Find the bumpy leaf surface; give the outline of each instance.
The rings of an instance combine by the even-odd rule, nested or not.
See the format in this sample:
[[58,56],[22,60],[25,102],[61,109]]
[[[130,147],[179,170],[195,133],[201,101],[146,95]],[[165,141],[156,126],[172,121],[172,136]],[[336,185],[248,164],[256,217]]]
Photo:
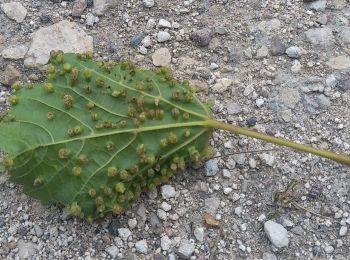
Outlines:
[[157,71],[144,70],[129,63],[115,64],[111,62],[95,62],[90,59],[89,55],[64,54],[59,52],[52,55],[46,83],[21,88],[18,84],[12,87],[18,90],[10,99],[12,107],[8,114],[2,118],[0,125],[0,148],[8,154],[2,161],[7,168],[13,181],[22,185],[25,193],[44,202],[58,202],[65,205],[69,213],[91,221],[111,213],[118,214],[123,212],[139,195],[144,189],[150,189],[167,180],[176,172],[184,168],[186,163],[199,160],[205,155],[211,130],[205,126],[205,120],[211,117],[207,109],[197,98],[187,83],[175,81],[167,69],[161,69]]

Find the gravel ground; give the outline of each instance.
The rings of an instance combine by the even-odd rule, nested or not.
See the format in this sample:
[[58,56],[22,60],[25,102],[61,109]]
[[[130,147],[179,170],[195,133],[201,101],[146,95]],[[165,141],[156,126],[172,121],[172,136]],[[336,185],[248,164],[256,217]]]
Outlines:
[[[177,78],[190,80],[202,89],[201,98],[213,100],[216,118],[278,136],[319,147],[350,154],[350,56],[350,4],[344,0],[323,0],[311,1],[291,0],[189,0],[185,1],[147,0],[142,1],[84,0],[69,1],[53,0],[22,0],[14,3],[10,0],[0,0],[0,113],[8,108],[9,85],[16,80],[36,82],[42,80],[42,65],[46,63],[48,49],[56,47],[69,51],[94,49],[96,58],[129,59],[141,66],[150,68],[161,65],[172,67]],[[173,178],[169,183],[143,196],[129,211],[119,217],[109,217],[102,222],[93,224],[81,223],[67,216],[59,205],[44,205],[21,194],[21,188],[9,182],[7,173],[0,174],[0,259],[211,259],[350,259],[350,232],[346,232],[350,224],[350,172],[348,168],[324,159],[283,149],[251,139],[234,136],[223,131],[215,131],[211,142],[217,156],[197,169],[190,168]],[[282,191],[295,184],[294,190]],[[277,193],[279,200],[272,200]]]

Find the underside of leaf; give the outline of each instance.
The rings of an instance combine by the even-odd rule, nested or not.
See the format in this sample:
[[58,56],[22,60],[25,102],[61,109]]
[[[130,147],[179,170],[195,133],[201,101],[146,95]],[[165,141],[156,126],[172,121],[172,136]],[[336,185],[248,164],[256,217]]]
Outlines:
[[91,221],[111,213],[118,214],[124,212],[143,190],[150,189],[167,180],[176,172],[183,169],[189,161],[197,162],[206,156],[208,140],[212,132],[205,122],[210,117],[210,113],[205,105],[198,100],[188,83],[174,80],[169,70],[164,68],[154,71],[137,68],[131,63],[97,62],[91,61],[91,54],[65,54],[58,52],[52,54],[47,71],[47,81],[42,84],[23,87],[19,85],[15,86],[16,92],[10,99],[12,107],[0,124],[0,148],[9,154],[2,161],[9,171],[13,181],[22,185],[25,193],[44,202],[58,202],[65,205],[69,213]]

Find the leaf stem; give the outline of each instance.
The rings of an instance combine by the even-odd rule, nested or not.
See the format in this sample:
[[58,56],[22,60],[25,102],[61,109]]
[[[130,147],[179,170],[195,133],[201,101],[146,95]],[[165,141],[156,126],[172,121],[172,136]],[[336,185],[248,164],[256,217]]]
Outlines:
[[217,121],[212,119],[207,119],[207,126],[214,128],[217,128],[229,131],[230,132],[266,141],[275,144],[292,148],[296,150],[305,152],[320,156],[326,158],[327,158],[345,165],[350,166],[350,156],[342,154],[338,154],[333,152],[317,149],[312,147],[300,144],[284,139],[275,137],[260,133],[244,128]]

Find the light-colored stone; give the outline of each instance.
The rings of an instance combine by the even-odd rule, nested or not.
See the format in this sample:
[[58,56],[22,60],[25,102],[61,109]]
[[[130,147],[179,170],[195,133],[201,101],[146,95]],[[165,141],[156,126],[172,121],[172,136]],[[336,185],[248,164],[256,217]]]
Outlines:
[[75,23],[64,20],[48,27],[42,28],[33,33],[33,39],[31,45],[27,54],[24,62],[25,66],[29,67],[33,67],[42,65],[46,64],[49,60],[49,55],[52,50],[61,50],[64,52],[80,53],[93,50],[93,38],[89,36]]
[[212,86],[212,90],[217,93],[223,93],[225,91],[232,85],[233,81],[232,79],[226,78],[221,78],[220,80],[219,78],[214,86]]
[[24,45],[13,45],[15,46],[10,46],[5,49],[1,52],[2,57],[8,59],[15,59],[15,60],[24,58],[24,57],[28,50],[28,47]]
[[116,7],[119,3],[119,1],[113,0],[94,0],[94,12],[95,14],[100,16],[105,14],[105,12],[112,8]]
[[170,22],[164,19],[160,19],[158,24],[159,28],[171,28],[172,26]]
[[176,192],[174,187],[170,185],[163,185],[161,188],[161,194],[163,198],[163,199],[167,199],[172,198],[176,196]]
[[269,53],[268,47],[264,45],[258,49],[257,52],[256,58],[258,59],[262,59],[267,57]]
[[330,58],[326,64],[330,67],[334,69],[341,70],[346,69],[350,67],[350,59],[349,57],[344,55],[341,55],[337,57]]
[[15,82],[19,80],[21,74],[20,73],[13,65],[10,64],[6,66],[5,71],[0,73],[0,82],[6,85],[11,85]]
[[34,244],[31,242],[25,242],[24,240],[20,239],[17,243],[18,253],[18,257],[19,255],[20,259],[27,259],[34,255],[36,250],[35,248],[35,244]]
[[322,28],[314,28],[310,29],[307,31],[305,33],[307,40],[312,44],[316,46],[323,46],[323,47],[331,45],[334,43],[334,39],[333,37],[332,30],[326,27]]
[[298,102],[299,102],[301,97],[300,96],[299,91],[296,89],[288,88],[284,88],[282,89],[281,89],[279,94],[280,98],[280,101],[286,106],[290,108],[294,108]]
[[115,245],[113,245],[108,247],[104,250],[114,259],[116,258],[119,252],[118,246],[117,248]]
[[264,223],[264,230],[267,236],[271,242],[275,247],[280,248],[287,247],[289,243],[288,235],[288,231],[281,225],[273,221],[270,220]]
[[172,242],[170,238],[166,235],[162,237],[161,238],[161,246],[162,250],[167,251],[171,248],[172,244]]
[[302,51],[299,47],[295,46],[292,46],[286,49],[286,54],[289,56],[287,57],[294,58],[298,58],[302,55]]
[[319,11],[324,11],[326,7],[327,1],[328,0],[319,0],[312,2],[308,4],[308,8],[312,10]]
[[187,240],[182,240],[184,241],[181,241],[177,254],[183,259],[189,259],[193,253],[195,249],[195,244]]
[[145,7],[149,8],[153,7],[155,3],[154,0],[143,0],[143,3]]
[[136,250],[138,253],[147,254],[148,250],[148,247],[147,242],[144,238],[143,240],[141,240],[135,243],[135,246]]
[[171,56],[170,51],[166,48],[160,48],[153,53],[152,58],[153,64],[156,66],[169,66],[171,62]]
[[132,234],[132,232],[127,228],[119,228],[118,231],[119,237],[123,239],[125,242]]
[[213,198],[206,198],[204,202],[205,207],[205,211],[206,211],[212,214],[213,215],[215,214],[218,209],[220,205],[220,199],[216,197],[211,197]]
[[9,18],[16,21],[18,23],[19,23],[23,22],[26,16],[27,12],[26,8],[19,2],[11,2],[9,3],[5,3],[1,4],[1,9],[6,15]]
[[169,33],[165,31],[159,31],[157,34],[157,41],[160,43],[168,41],[170,38],[171,37]]
[[195,227],[194,234],[194,235],[199,242],[203,242],[204,238],[204,228],[202,227],[197,227],[196,229]]

